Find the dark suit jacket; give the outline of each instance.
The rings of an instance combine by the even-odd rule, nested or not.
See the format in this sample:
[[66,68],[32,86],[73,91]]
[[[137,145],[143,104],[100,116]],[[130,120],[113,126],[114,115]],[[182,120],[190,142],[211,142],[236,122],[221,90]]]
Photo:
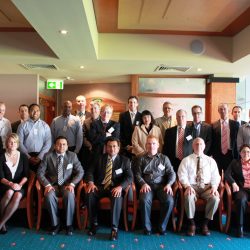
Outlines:
[[12,130],[13,133],[17,133],[18,126],[21,124],[21,120],[17,120],[19,121],[14,122],[11,124]]
[[[37,173],[37,177],[39,181],[44,187],[49,184],[53,185],[57,185],[58,178],[57,163],[57,155],[54,149],[53,152],[50,152],[46,154],[41,163],[38,169]],[[83,168],[75,153],[74,152],[66,151],[63,160],[63,164],[64,174],[63,172],[64,181],[66,185],[71,183],[75,184],[75,185],[79,183],[83,176],[84,172]]]
[[[175,126],[174,127],[168,128],[165,133],[163,150],[163,154],[167,155],[173,165],[176,160],[176,146],[177,128],[179,127]],[[184,157],[188,156],[189,155],[193,152],[192,145],[192,139],[188,140],[187,137],[190,136],[192,137],[192,129],[188,126],[186,126],[184,136],[184,142],[183,149]],[[178,166],[174,166],[175,170],[179,167]]]
[[132,145],[131,140],[134,129],[135,126],[141,124],[141,113],[139,112],[137,112],[134,120],[134,123],[132,124],[130,115],[129,111],[127,111],[122,113],[121,113],[119,117],[120,129],[120,138],[122,146],[125,147],[129,145]]
[[[132,183],[133,177],[131,168],[130,164],[130,160],[126,157],[118,154],[115,159],[113,163],[112,170],[112,182],[114,187],[121,185],[124,191],[128,185]],[[96,186],[101,186],[106,174],[106,165],[108,160],[108,156],[109,155],[105,154],[98,157],[97,157],[89,169],[86,176],[86,182],[90,182],[90,181],[94,182]]]
[[[211,150],[212,140],[212,129],[211,125],[208,124],[204,122],[201,123],[201,124],[199,137],[203,139],[205,143],[206,147],[205,146],[204,154],[209,155],[211,155],[210,148]],[[195,138],[195,129],[193,121],[191,125],[191,126],[193,138]]]
[[103,149],[105,144],[106,136],[106,132],[110,131],[108,130],[112,128],[115,130],[112,132],[112,136],[116,138],[120,139],[120,124],[114,121],[110,120],[107,124],[105,131],[101,119],[94,121],[91,123],[89,135],[90,142],[92,143],[92,151],[98,154],[103,154]]
[[234,159],[230,164],[225,172],[225,179],[231,186],[234,182],[241,188],[245,187],[244,186],[244,182],[245,182],[242,170],[241,160],[238,160]]
[[[223,156],[221,150],[221,126],[220,119],[212,124],[212,151],[211,149],[212,155],[216,161],[222,157]],[[238,123],[233,120],[229,119],[230,136],[230,140],[232,152],[232,158],[236,159],[238,158],[237,143]]]

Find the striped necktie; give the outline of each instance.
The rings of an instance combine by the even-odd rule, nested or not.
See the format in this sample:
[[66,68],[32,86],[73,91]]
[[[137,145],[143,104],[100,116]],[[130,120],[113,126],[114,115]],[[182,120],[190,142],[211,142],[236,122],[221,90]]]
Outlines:
[[177,158],[180,160],[182,160],[184,155],[183,149],[184,139],[184,129],[181,127],[179,127],[178,130],[178,135],[177,150]]
[[222,154],[225,154],[223,155],[227,154],[228,150],[228,131],[227,133],[228,128],[226,124],[226,121],[223,121],[222,123],[222,127],[221,142],[221,150]]
[[59,155],[57,158],[57,163],[58,179],[58,185],[60,186],[64,183],[63,172],[63,155]]
[[104,186],[104,189],[108,189],[110,186],[112,182],[111,180],[112,178],[112,164],[113,166],[112,158],[109,158],[107,162],[106,167],[105,177],[103,182]]

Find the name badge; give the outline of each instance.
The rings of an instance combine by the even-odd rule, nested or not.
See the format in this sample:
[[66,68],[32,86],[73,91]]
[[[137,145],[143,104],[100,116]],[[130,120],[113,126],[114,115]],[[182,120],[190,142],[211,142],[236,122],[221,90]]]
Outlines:
[[139,121],[136,121],[136,124],[134,125],[139,126]]
[[38,134],[38,130],[36,129],[34,129],[34,135],[37,135]]
[[70,162],[70,164],[68,164],[66,169],[68,170],[69,169],[73,168],[73,166]]
[[185,138],[189,141],[194,138],[190,135],[189,135]]
[[120,169],[115,170],[115,172],[117,175],[123,173],[123,171],[120,167]]
[[165,170],[165,166],[160,163],[158,166],[159,169],[161,170]]
[[66,132],[67,130],[67,126],[64,126],[63,128],[63,132]]
[[110,129],[109,127],[108,133],[112,134],[113,133],[115,129],[112,127]]

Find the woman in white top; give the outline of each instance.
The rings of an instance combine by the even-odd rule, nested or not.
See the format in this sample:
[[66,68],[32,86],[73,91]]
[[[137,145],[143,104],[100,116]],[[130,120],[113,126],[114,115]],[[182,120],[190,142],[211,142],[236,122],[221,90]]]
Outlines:
[[146,142],[148,135],[153,135],[158,138],[160,146],[159,147],[159,152],[161,152],[162,151],[163,139],[161,131],[159,127],[155,125],[155,122],[153,117],[150,111],[146,110],[144,110],[141,115],[142,117],[142,123],[140,126],[136,126],[132,135],[132,147],[133,145],[132,153],[136,155],[136,156],[140,156],[146,153]]
[[1,209],[0,218],[0,234],[4,234],[7,233],[5,224],[12,215],[17,209],[22,198],[25,195],[26,189],[25,185],[28,179],[28,174],[29,168],[27,156],[19,151],[17,149],[19,145],[19,139],[17,134],[13,133],[7,137],[5,144],[6,144],[6,152],[0,156],[0,205]]

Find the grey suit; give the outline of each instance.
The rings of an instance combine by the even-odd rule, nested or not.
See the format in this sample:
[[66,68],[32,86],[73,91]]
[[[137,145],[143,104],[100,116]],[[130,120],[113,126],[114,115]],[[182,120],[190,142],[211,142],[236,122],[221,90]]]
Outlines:
[[55,189],[55,191],[51,191],[45,195],[45,200],[46,206],[50,214],[53,227],[59,224],[58,209],[58,196],[63,196],[63,202],[66,214],[66,225],[68,226],[72,225],[74,211],[75,209],[75,198],[74,194],[64,189],[64,185],[68,185],[71,183],[75,185],[79,183],[83,176],[84,172],[80,162],[77,157],[75,153],[69,151],[65,152],[63,159],[63,174],[64,184],[60,187],[57,182],[58,175],[57,170],[57,155],[55,151],[46,154],[39,168],[37,173],[37,177],[42,186],[47,187],[45,186],[52,185]]

